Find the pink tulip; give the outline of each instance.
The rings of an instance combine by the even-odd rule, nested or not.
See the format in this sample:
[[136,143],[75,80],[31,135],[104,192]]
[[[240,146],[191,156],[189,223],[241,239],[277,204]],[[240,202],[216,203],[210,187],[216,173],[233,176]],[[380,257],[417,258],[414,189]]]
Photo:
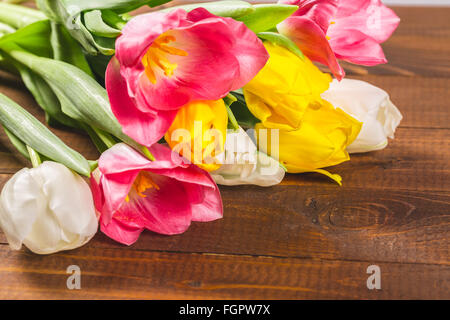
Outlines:
[[231,91],[242,87],[254,77],[268,60],[268,54],[263,45],[256,35],[241,22],[213,15],[203,8],[198,8],[188,13],[181,9],[168,12],[156,12],[140,15],[129,21],[122,31],[122,35],[116,40],[116,55],[109,64],[106,75],[106,85],[112,109],[122,126],[125,133],[143,145],[150,146],[159,140],[165,133],[174,119],[177,110],[187,103],[197,100],[217,100],[223,98]]
[[99,166],[91,179],[91,185],[96,209],[100,214],[100,224],[102,232],[111,238],[123,244],[130,245],[136,242],[141,232],[146,229],[162,234],[171,235],[183,233],[188,229],[192,221],[207,222],[222,218],[223,212],[221,197],[217,186],[207,172],[191,164],[185,164],[182,159],[165,146],[157,144],[153,145],[150,150],[157,160],[152,162],[129,146],[122,143],[116,145],[102,154],[99,160]]
[[387,62],[380,44],[388,39],[398,26],[400,20],[394,12],[382,4],[381,0],[280,0],[279,3],[299,5],[299,9],[290,17],[278,25],[279,32],[291,38],[310,59],[328,65],[336,78],[341,79],[345,76],[345,72],[339,64],[338,59],[361,65],[371,66]]

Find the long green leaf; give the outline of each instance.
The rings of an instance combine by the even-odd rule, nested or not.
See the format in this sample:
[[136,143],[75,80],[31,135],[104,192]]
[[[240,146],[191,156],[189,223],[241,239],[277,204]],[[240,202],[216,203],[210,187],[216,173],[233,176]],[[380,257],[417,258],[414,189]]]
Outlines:
[[256,33],[262,32],[270,30],[274,28],[281,22],[287,18],[295,12],[299,7],[294,5],[270,4],[260,4],[253,6],[255,10],[253,13],[237,19],[238,20],[244,22],[247,26],[249,28]]
[[65,28],[61,25],[51,21],[51,36],[50,40],[53,51],[53,59],[63,61],[71,64],[79,68],[85,72],[89,75],[93,77],[93,74],[91,69],[79,44],[73,39]]
[[0,21],[12,27],[17,29],[40,20],[44,20],[48,18],[41,12],[33,9],[18,5],[3,3],[5,2],[0,2]]
[[38,57],[23,51],[15,50],[10,50],[9,55],[26,66],[39,75],[48,83],[60,101],[63,112],[74,119],[81,121],[107,132],[115,136],[121,140],[139,148],[134,140],[124,134],[120,125],[111,110],[106,90],[102,87],[91,77],[81,70],[67,63],[50,59]]
[[55,135],[29,113],[16,103],[4,95],[0,93],[0,123],[16,137],[25,144],[50,159],[63,164],[77,172],[86,176],[90,176],[90,166],[86,159],[80,154],[66,145]]
[[255,10],[253,6],[249,3],[244,1],[235,1],[232,0],[228,1],[215,1],[207,3],[197,3],[193,4],[181,5],[161,10],[162,11],[170,11],[181,8],[188,12],[200,7],[206,9],[211,13],[218,16],[227,17],[237,18],[245,16],[254,12]]
[[29,154],[27,150],[27,146],[18,138],[10,131],[7,128],[3,126],[3,128],[7,136],[14,147],[18,150],[20,154],[22,154],[25,158],[30,159],[30,158]]
[[115,38],[119,35],[121,31],[110,26],[103,21],[102,16],[102,12],[99,10],[92,10],[84,14],[84,19],[86,28],[91,32],[96,35],[103,37]]
[[32,94],[37,102],[46,113],[46,120],[49,125],[61,124],[73,128],[79,128],[80,126],[77,121],[73,120],[62,112],[60,103],[56,95],[55,95],[50,87],[43,78],[29,69],[17,63],[16,66],[20,73],[25,85]]
[[[63,24],[74,39],[75,38],[89,54],[96,55],[99,53],[106,55],[114,55],[114,42],[109,37],[109,32],[107,37],[101,36],[90,31],[83,21],[83,13],[94,10],[113,10],[118,13],[123,12],[127,12],[145,5],[156,6],[170,1],[162,0],[107,0],[37,0],[37,4],[40,9],[47,17],[53,21]],[[89,27],[95,29],[99,27],[99,22],[95,23],[93,21],[89,21]]]
[[23,49],[36,55],[49,58],[53,57],[53,53],[50,41],[51,31],[51,26],[49,20],[42,20],[44,21],[39,21],[22,28],[13,33],[4,36],[0,38],[0,48],[11,46],[12,44],[18,46]]

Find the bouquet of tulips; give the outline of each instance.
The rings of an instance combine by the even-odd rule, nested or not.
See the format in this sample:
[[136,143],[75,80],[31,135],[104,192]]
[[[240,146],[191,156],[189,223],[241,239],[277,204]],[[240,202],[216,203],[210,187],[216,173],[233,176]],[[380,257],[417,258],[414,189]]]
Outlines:
[[[180,234],[187,230],[192,221],[209,222],[223,217],[222,201],[217,184],[230,186],[249,184],[267,187],[279,184],[287,173],[315,172],[329,177],[331,182],[342,183],[340,175],[323,169],[350,160],[349,154],[379,150],[387,146],[402,118],[385,91],[362,81],[346,79],[340,60],[366,66],[387,63],[380,44],[388,39],[399,23],[399,18],[379,0],[282,0],[277,3],[253,4],[243,1],[225,1],[167,6],[168,0],[36,0],[37,10],[17,4],[0,3],[0,69],[19,75],[44,112],[49,126],[60,126],[86,132],[100,152],[99,159],[88,160],[66,145],[45,126],[11,99],[0,93],[0,122],[11,142],[23,156],[31,160],[33,167],[20,170],[3,186],[0,202],[0,225],[12,249],[20,249],[23,244],[37,254],[47,254],[82,246],[92,238],[98,229],[114,240],[127,245],[134,244],[144,229],[166,235]],[[318,67],[325,65],[331,73],[322,72]]]

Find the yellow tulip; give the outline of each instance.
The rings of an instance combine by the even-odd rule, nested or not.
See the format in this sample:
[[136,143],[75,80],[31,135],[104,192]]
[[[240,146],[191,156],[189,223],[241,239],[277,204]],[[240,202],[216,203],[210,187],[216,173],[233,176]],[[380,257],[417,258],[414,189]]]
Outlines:
[[248,83],[243,89],[247,105],[252,114],[261,121],[266,128],[277,128],[287,130],[293,130],[300,127],[303,115],[308,107],[316,106],[319,107],[322,103],[321,94],[328,89],[331,81],[331,76],[322,72],[307,58],[301,59],[286,48],[268,42],[263,43],[270,55],[268,62],[255,78]]
[[165,139],[173,151],[178,153],[200,167],[207,171],[213,171],[218,169],[222,166],[216,158],[220,153],[224,152],[224,146],[226,137],[228,121],[228,113],[224,101],[222,99],[214,101],[195,101],[185,105],[179,110],[175,119],[165,136]]
[[[259,148],[264,152],[278,159],[287,169],[291,173],[316,172],[326,175],[341,185],[341,176],[319,169],[339,164],[350,159],[346,149],[357,137],[361,129],[362,123],[350,116],[340,109],[336,109],[329,103],[322,99],[320,108],[308,108],[304,114],[300,128],[296,130],[287,130],[271,131],[276,129],[270,129],[266,127],[261,123],[256,125]],[[271,135],[278,133],[278,143],[273,143],[274,136]],[[262,132],[263,129],[267,129],[267,132]],[[260,138],[267,137],[267,139]]]

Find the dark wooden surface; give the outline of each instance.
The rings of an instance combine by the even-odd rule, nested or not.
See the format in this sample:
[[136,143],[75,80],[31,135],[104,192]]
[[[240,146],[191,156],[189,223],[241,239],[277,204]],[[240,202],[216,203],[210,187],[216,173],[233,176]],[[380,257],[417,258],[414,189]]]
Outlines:
[[[177,298],[200,299],[361,299],[450,299],[450,171],[449,167],[450,125],[449,107],[450,95],[450,9],[436,8],[394,8],[403,21],[396,33],[384,46],[390,64],[373,68],[345,65],[350,77],[366,80],[386,90],[405,116],[394,141],[383,151],[353,156],[351,161],[330,169],[343,176],[345,186],[339,187],[316,174],[289,175],[281,185],[272,188],[246,187],[221,187],[225,210],[223,220],[205,224],[196,223],[183,235],[167,237],[145,231],[133,247],[119,245],[100,233],[83,248],[48,256],[36,256],[24,248],[18,252],[10,251],[3,236],[0,232],[0,298],[127,299],[166,299]],[[2,73],[0,77],[0,90],[43,119],[41,111],[18,79]],[[14,151],[3,133],[0,137],[0,186],[19,169],[29,165]],[[71,146],[93,160],[98,155],[87,138],[75,133],[52,129]],[[73,264],[81,267],[82,290],[68,290],[66,268]],[[367,290],[368,265],[380,265],[382,290]]]

